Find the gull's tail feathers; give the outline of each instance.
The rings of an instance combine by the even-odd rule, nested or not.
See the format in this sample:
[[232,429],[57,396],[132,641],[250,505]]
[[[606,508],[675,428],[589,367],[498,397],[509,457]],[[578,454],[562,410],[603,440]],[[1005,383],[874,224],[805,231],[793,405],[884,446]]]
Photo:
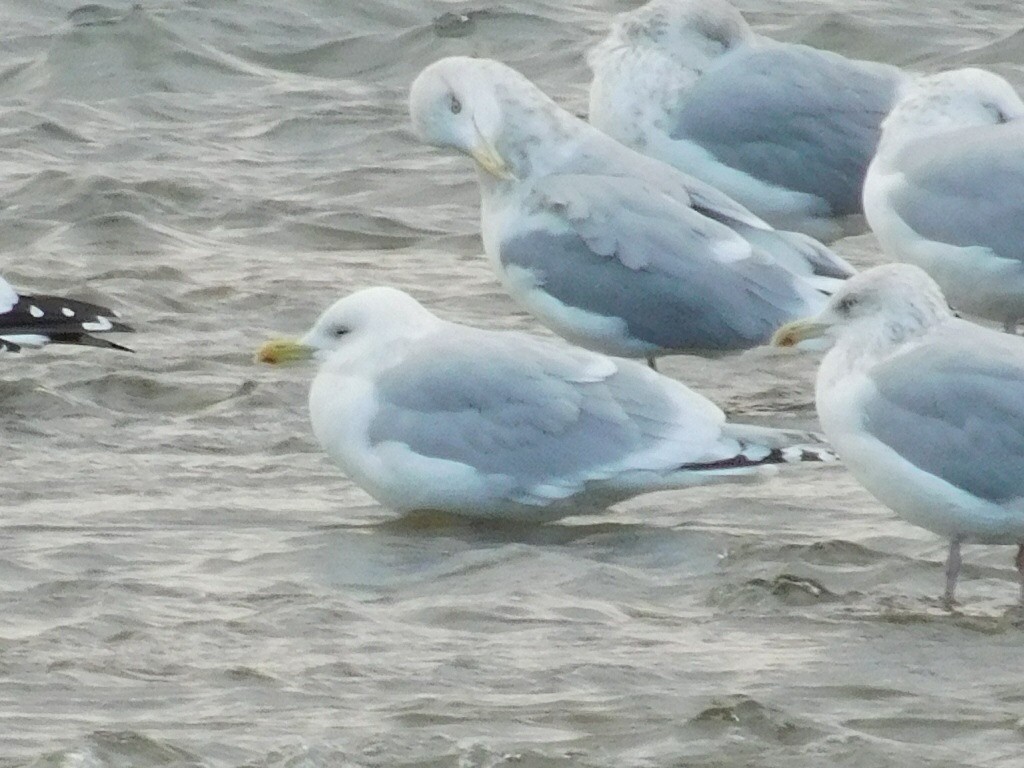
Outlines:
[[743,424],[727,424],[723,429],[723,436],[734,439],[739,447],[733,455],[708,461],[685,464],[680,469],[695,471],[717,471],[744,470],[775,465],[810,462],[823,463],[834,463],[838,461],[838,456],[821,435],[811,432],[787,430]]

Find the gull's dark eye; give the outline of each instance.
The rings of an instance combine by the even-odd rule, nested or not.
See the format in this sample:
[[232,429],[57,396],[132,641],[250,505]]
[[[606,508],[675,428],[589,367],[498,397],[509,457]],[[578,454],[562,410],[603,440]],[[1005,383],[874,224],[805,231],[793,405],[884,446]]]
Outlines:
[[343,336],[349,332],[349,329],[344,327],[336,327],[333,332],[336,337],[340,337]]
[[462,106],[461,102],[456,96],[452,95],[450,101],[450,109],[453,114],[458,114],[461,112]]
[[837,303],[836,310],[840,315],[848,315],[858,302],[857,298],[852,296],[846,296]]
[[982,106],[991,114],[998,124],[1000,124],[1008,122],[1008,118],[1000,108],[994,104],[990,103],[987,103]]

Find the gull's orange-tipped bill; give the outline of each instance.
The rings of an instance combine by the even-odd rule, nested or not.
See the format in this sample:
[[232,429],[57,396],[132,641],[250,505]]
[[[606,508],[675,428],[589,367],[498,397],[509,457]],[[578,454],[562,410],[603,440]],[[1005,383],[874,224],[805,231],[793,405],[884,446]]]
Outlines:
[[298,362],[312,358],[314,349],[295,339],[273,339],[264,343],[256,353],[256,362],[277,365]]
[[776,331],[770,342],[772,346],[783,347],[793,347],[803,341],[821,337],[829,327],[810,317],[785,324]]

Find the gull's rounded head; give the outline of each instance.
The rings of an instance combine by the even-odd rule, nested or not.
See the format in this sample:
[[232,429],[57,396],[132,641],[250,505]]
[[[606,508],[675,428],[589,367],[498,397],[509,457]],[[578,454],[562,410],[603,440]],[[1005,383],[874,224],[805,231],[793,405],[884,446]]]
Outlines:
[[724,0],[653,0],[639,8],[616,16],[608,39],[615,44],[629,46],[651,46],[686,65],[691,65],[701,60],[705,63],[740,44],[752,41],[755,35],[740,12]]
[[415,79],[410,90],[409,108],[415,132],[421,140],[438,146],[451,147],[470,154],[478,133],[493,141],[502,120],[501,100],[498,95],[498,84],[517,74],[513,70],[490,60],[461,57],[447,57],[427,66]]
[[496,178],[506,179],[514,177],[517,166],[529,161],[523,154],[533,150],[543,151],[543,142],[532,141],[536,137],[551,137],[551,127],[565,119],[564,111],[522,74],[497,61],[464,57],[448,57],[429,65],[417,76],[410,89],[409,109],[415,133],[422,141],[441,147],[454,148],[473,157],[482,169]]
[[883,125],[883,140],[917,138],[970,127],[1000,124],[1024,118],[1024,103],[1009,82],[992,72],[975,68],[965,68],[917,78],[907,84]]
[[885,343],[898,343],[916,336],[953,316],[938,284],[923,270],[911,264],[893,263],[868,269],[847,279],[817,316],[787,324],[778,330],[772,342],[777,346],[792,346],[807,339],[825,336],[836,339],[852,334],[878,343],[880,332]]
[[432,314],[411,296],[400,290],[388,287],[375,287],[361,290],[340,299],[324,311],[303,338],[304,343],[322,353],[329,353],[337,349],[368,338],[373,338],[379,344],[407,336],[436,319]]
[[824,310],[836,318],[836,322],[854,322],[865,317],[883,315],[890,317],[905,316],[923,324],[950,316],[951,312],[939,286],[923,269],[910,264],[892,263],[866,270],[849,278],[831,298]]
[[433,327],[439,320],[412,297],[400,290],[388,287],[376,287],[361,290],[340,299],[324,311],[303,337],[297,340],[272,340],[263,345],[257,354],[258,361],[272,364],[287,363],[312,358],[325,361],[339,351],[352,350],[354,355],[369,349],[386,348],[390,343],[415,336]]

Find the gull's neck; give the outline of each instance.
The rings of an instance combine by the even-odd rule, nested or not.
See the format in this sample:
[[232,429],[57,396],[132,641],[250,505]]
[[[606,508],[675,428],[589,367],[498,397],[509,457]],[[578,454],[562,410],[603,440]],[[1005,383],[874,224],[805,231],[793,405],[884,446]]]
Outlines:
[[924,311],[915,311],[897,320],[882,316],[869,318],[844,329],[824,358],[818,374],[818,389],[830,388],[851,375],[863,374],[876,365],[923,343],[947,324],[956,320],[944,307],[939,315]]
[[[538,91],[517,95],[514,101],[508,99],[509,105],[505,109],[506,118],[495,141],[495,147],[514,177],[519,180],[541,177],[556,172],[574,159],[579,151],[581,128],[585,130],[591,128]],[[499,189],[511,182],[496,179],[481,170],[480,179],[485,189]]]
[[958,120],[952,115],[937,115],[933,121],[929,121],[923,116],[917,119],[894,114],[886,121],[876,152],[875,159],[881,165],[886,165],[893,160],[907,148],[919,142],[939,136],[949,135],[978,126]]

